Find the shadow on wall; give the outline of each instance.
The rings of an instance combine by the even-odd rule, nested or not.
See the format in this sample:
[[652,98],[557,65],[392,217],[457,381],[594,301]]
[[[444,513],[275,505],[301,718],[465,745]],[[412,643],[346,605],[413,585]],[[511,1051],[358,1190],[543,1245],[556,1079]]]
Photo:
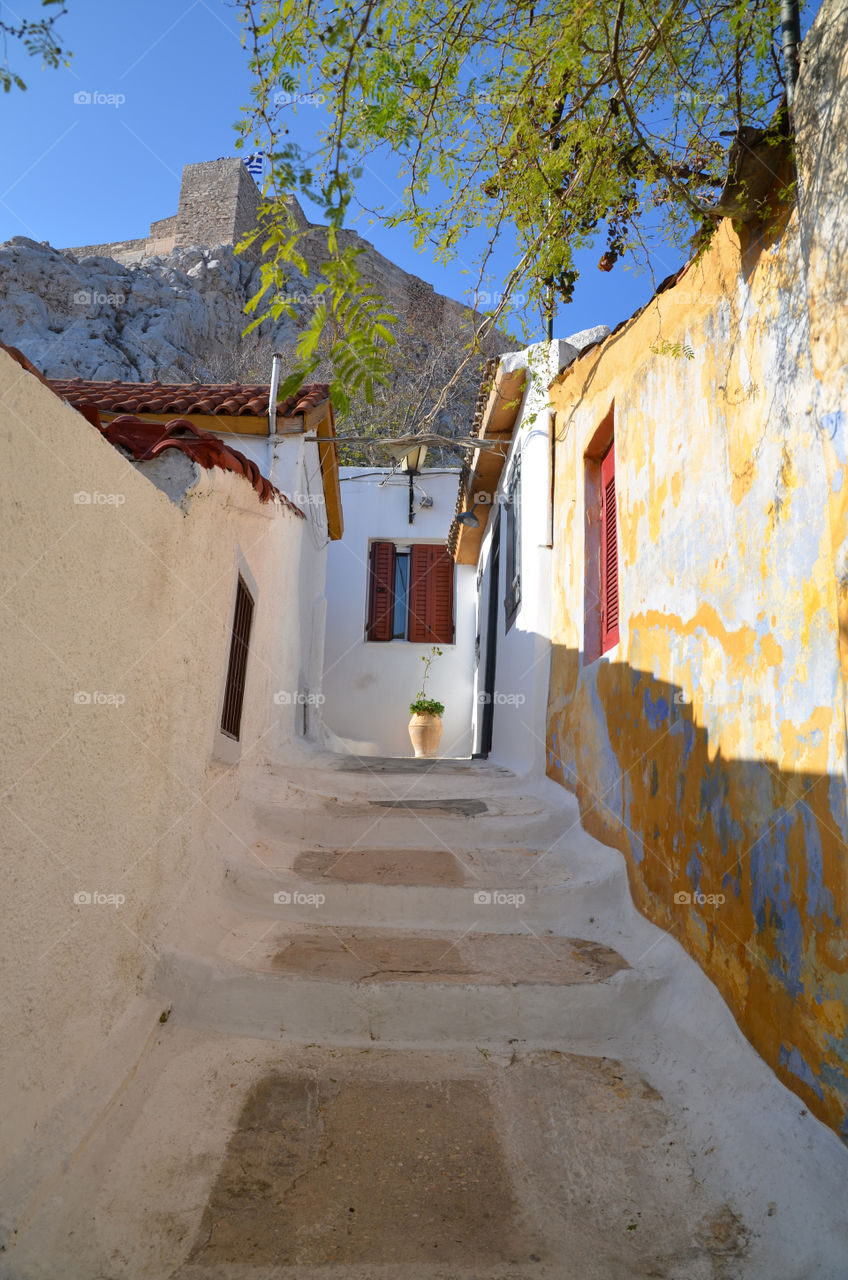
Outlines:
[[745,1035],[787,1086],[848,1143],[848,932],[845,921],[848,820],[844,777],[788,770],[768,760],[724,758],[710,741],[710,718],[727,717],[728,707],[693,707],[680,688],[624,663],[601,661],[584,667],[579,651],[554,645],[547,730],[547,775],[576,794],[586,830],[624,853],[635,903],[649,919],[675,936],[717,985]]

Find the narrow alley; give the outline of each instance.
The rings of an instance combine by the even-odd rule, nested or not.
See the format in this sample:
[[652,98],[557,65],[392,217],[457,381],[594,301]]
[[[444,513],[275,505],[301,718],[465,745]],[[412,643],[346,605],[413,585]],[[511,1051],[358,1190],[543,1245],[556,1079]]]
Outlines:
[[[29,1212],[8,1275],[54,1278],[61,1257],[63,1279],[333,1280],[625,1280],[647,1276],[676,1280],[785,1280],[845,1275],[844,1148],[782,1085],[742,1036],[710,982],[676,942],[639,916],[630,902],[623,857],[581,831],[576,802],[552,782],[521,783],[506,770],[483,762],[358,759],[305,750],[252,776],[228,857],[163,947],[155,989],[163,1017],[132,1063],[121,1063],[122,1085]],[[89,1105],[102,1109],[98,1091],[120,1066],[105,1053]]]

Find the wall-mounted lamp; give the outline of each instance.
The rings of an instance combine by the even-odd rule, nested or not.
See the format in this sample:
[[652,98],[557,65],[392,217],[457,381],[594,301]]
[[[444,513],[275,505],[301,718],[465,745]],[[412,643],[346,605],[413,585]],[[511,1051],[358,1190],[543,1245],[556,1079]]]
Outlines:
[[407,451],[400,460],[400,470],[409,476],[409,504],[408,521],[411,526],[414,520],[414,477],[423,470],[427,449],[427,445],[416,445]]
[[475,513],[475,509],[478,503],[474,502],[470,508],[462,512],[456,516],[457,523],[467,527],[478,528],[480,524],[479,519]]

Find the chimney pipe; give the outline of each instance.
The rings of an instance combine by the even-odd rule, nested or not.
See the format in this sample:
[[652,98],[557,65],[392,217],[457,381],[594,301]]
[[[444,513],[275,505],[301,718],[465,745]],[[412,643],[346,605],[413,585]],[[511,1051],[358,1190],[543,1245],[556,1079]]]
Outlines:
[[786,88],[787,106],[791,115],[793,108],[799,68],[799,49],[801,42],[799,5],[797,0],[782,0],[781,10],[782,47]]
[[277,398],[280,380],[281,364],[281,353],[273,352],[272,359],[271,382],[270,381],[268,412],[269,436],[274,437],[277,433],[276,427],[277,413]]

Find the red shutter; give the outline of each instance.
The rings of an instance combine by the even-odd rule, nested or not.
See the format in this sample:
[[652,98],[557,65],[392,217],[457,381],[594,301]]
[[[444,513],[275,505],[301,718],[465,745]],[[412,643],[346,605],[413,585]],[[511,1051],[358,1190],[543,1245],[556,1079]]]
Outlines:
[[371,547],[370,558],[368,614],[366,638],[371,641],[390,641],[393,637],[394,592],[395,568],[395,548],[392,542],[374,542]]
[[431,569],[431,589],[430,593],[432,642],[436,644],[454,644],[454,580],[455,562],[445,546],[437,546],[433,548],[433,563]]
[[409,620],[408,637],[411,642],[438,644],[453,644],[454,637],[454,561],[444,546],[416,544],[411,547],[410,565]]
[[601,518],[601,650],[605,652],[619,642],[619,585],[617,539],[617,513],[615,475],[615,449],[613,443],[601,462],[601,483],[602,495]]

